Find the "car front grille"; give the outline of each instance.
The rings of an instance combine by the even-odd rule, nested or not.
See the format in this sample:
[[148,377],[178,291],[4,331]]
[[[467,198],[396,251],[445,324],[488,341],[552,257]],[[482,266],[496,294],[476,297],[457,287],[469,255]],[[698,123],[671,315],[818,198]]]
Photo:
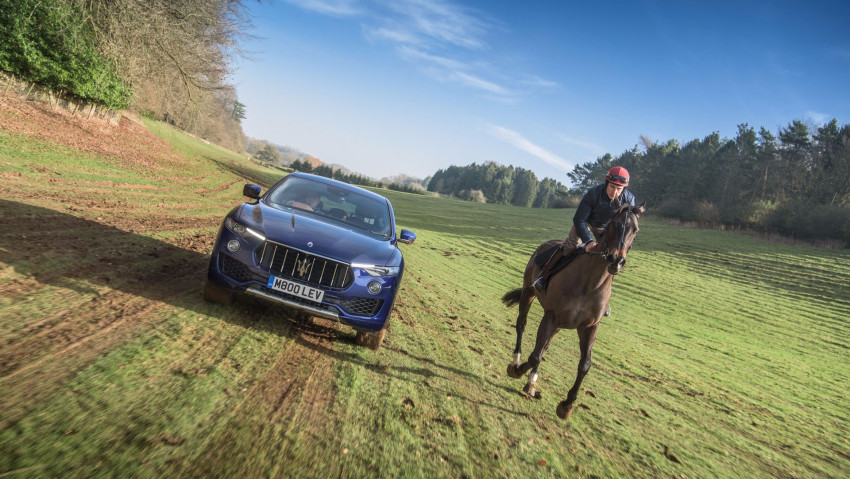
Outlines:
[[345,289],[353,282],[353,274],[349,264],[322,257],[278,243],[268,241],[255,251],[255,260],[260,267],[268,271],[273,275],[287,277],[316,286],[335,289]]
[[352,314],[363,316],[373,316],[377,314],[383,304],[383,300],[371,298],[355,298],[348,300],[340,301],[338,304],[345,310]]
[[220,269],[222,273],[238,281],[242,282],[250,280],[253,276],[248,268],[244,264],[225,254],[219,254],[220,262]]

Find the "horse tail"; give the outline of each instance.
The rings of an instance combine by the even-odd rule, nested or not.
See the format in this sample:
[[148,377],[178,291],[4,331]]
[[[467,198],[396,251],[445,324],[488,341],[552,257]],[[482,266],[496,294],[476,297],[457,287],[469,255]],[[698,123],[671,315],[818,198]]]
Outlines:
[[501,299],[504,304],[508,307],[516,306],[520,301],[521,296],[524,288],[516,288],[516,289],[506,292]]

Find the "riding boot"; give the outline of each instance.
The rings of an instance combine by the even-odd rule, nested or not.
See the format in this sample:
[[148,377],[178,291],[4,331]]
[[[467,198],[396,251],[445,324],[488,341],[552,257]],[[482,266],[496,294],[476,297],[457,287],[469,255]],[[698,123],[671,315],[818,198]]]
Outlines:
[[532,285],[537,292],[545,292],[548,285],[548,278],[552,270],[564,256],[563,251],[563,245],[559,247],[543,266],[539,274]]

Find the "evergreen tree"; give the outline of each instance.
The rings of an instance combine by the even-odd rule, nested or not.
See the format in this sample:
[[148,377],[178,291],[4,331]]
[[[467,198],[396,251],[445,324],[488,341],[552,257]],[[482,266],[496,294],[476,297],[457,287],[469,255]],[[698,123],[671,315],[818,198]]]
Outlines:
[[535,174],[529,170],[517,168],[515,176],[513,197],[511,203],[516,206],[531,207],[538,193],[539,183]]

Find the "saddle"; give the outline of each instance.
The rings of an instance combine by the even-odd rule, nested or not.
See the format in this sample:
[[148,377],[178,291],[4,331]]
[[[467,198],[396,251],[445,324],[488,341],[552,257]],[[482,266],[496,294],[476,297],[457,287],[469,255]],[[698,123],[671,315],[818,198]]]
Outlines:
[[[579,255],[585,253],[585,244],[582,243],[575,248],[571,253],[561,259],[554,265],[549,274],[549,277],[551,277],[567,266]],[[542,252],[537,256],[534,259],[535,264],[541,269],[562,245],[563,244],[558,244]]]

